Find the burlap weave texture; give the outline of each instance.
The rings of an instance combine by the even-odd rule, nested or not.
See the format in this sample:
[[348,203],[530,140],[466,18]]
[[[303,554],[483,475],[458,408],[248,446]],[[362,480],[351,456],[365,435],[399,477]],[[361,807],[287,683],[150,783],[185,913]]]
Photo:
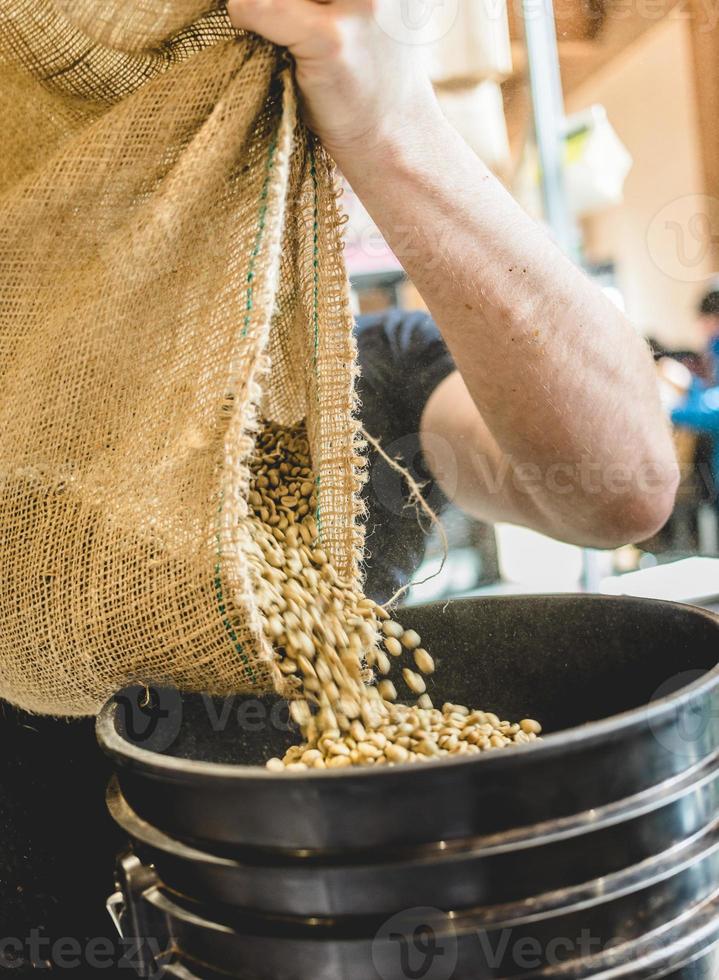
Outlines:
[[58,715],[90,714],[126,682],[166,682],[218,694],[269,687],[269,653],[244,559],[247,477],[244,466],[259,414],[289,425],[305,417],[319,486],[319,515],[323,545],[341,574],[356,582],[361,544],[353,389],[355,354],[332,167],[299,118],[292,74],[283,53],[255,37],[234,33],[223,9],[208,9],[210,0],[0,0],[0,583],[0,696],[29,710]]

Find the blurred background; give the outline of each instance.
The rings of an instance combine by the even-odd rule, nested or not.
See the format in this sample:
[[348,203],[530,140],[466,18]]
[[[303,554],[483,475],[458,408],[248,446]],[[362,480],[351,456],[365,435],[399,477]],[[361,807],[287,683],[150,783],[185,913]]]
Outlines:
[[[412,0],[427,23],[422,47],[446,115],[528,211],[544,222],[557,242],[598,281],[653,346],[663,401],[674,429],[683,477],[675,511],[665,528],[651,540],[606,554],[563,545],[520,527],[480,525],[451,507],[442,517],[450,550],[446,560],[440,534],[428,526],[426,558],[409,596],[410,602],[481,593],[579,590],[634,594],[696,602],[719,601],[719,156],[719,3],[711,0],[429,0]],[[357,313],[394,307],[422,309],[422,300],[349,187],[343,199],[347,211],[346,252]]]

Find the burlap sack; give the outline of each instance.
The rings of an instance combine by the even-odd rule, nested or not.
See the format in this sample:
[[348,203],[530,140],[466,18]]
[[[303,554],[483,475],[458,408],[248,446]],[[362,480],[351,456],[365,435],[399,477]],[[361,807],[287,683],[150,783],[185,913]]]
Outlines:
[[60,715],[92,714],[112,692],[127,682],[166,682],[217,693],[266,688],[270,682],[267,648],[244,560],[247,475],[244,465],[259,413],[284,424],[306,419],[320,492],[318,520],[325,548],[342,574],[356,580],[361,543],[353,393],[355,355],[331,166],[298,119],[292,74],[282,53],[256,38],[234,33],[223,9],[208,10],[209,0],[0,0],[0,531],[0,696],[31,711]]

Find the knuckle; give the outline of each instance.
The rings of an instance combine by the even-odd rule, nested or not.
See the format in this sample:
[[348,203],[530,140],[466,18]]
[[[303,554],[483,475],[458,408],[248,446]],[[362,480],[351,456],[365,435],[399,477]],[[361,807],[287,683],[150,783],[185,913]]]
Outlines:
[[228,0],[227,5],[227,13],[233,25],[237,26],[243,22],[246,12],[246,0]]
[[245,17],[250,16],[258,12],[263,8],[264,4],[263,0],[228,0],[227,7],[230,16]]
[[257,23],[260,17],[265,14],[267,7],[267,0],[228,0],[227,7],[227,11],[232,24],[236,27],[246,28],[251,30]]
[[323,53],[327,58],[336,59],[340,57],[344,49],[343,39],[340,32],[335,29],[326,32],[322,40]]

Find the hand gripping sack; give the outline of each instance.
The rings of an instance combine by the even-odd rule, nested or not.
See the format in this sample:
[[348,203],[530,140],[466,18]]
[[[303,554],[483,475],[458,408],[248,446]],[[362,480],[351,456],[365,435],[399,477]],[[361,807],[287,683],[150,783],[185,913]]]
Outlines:
[[0,4],[0,121],[3,137],[0,171],[0,696],[30,711],[60,715],[91,714],[126,682],[160,682],[219,694],[269,688],[274,673],[246,562],[248,472],[245,464],[261,417],[286,425],[305,419],[318,486],[318,521],[324,548],[342,576],[356,583],[361,543],[357,426],[353,416],[355,353],[331,164],[299,119],[292,75],[284,54],[258,38],[233,32],[225,12],[199,0],[3,0]]

